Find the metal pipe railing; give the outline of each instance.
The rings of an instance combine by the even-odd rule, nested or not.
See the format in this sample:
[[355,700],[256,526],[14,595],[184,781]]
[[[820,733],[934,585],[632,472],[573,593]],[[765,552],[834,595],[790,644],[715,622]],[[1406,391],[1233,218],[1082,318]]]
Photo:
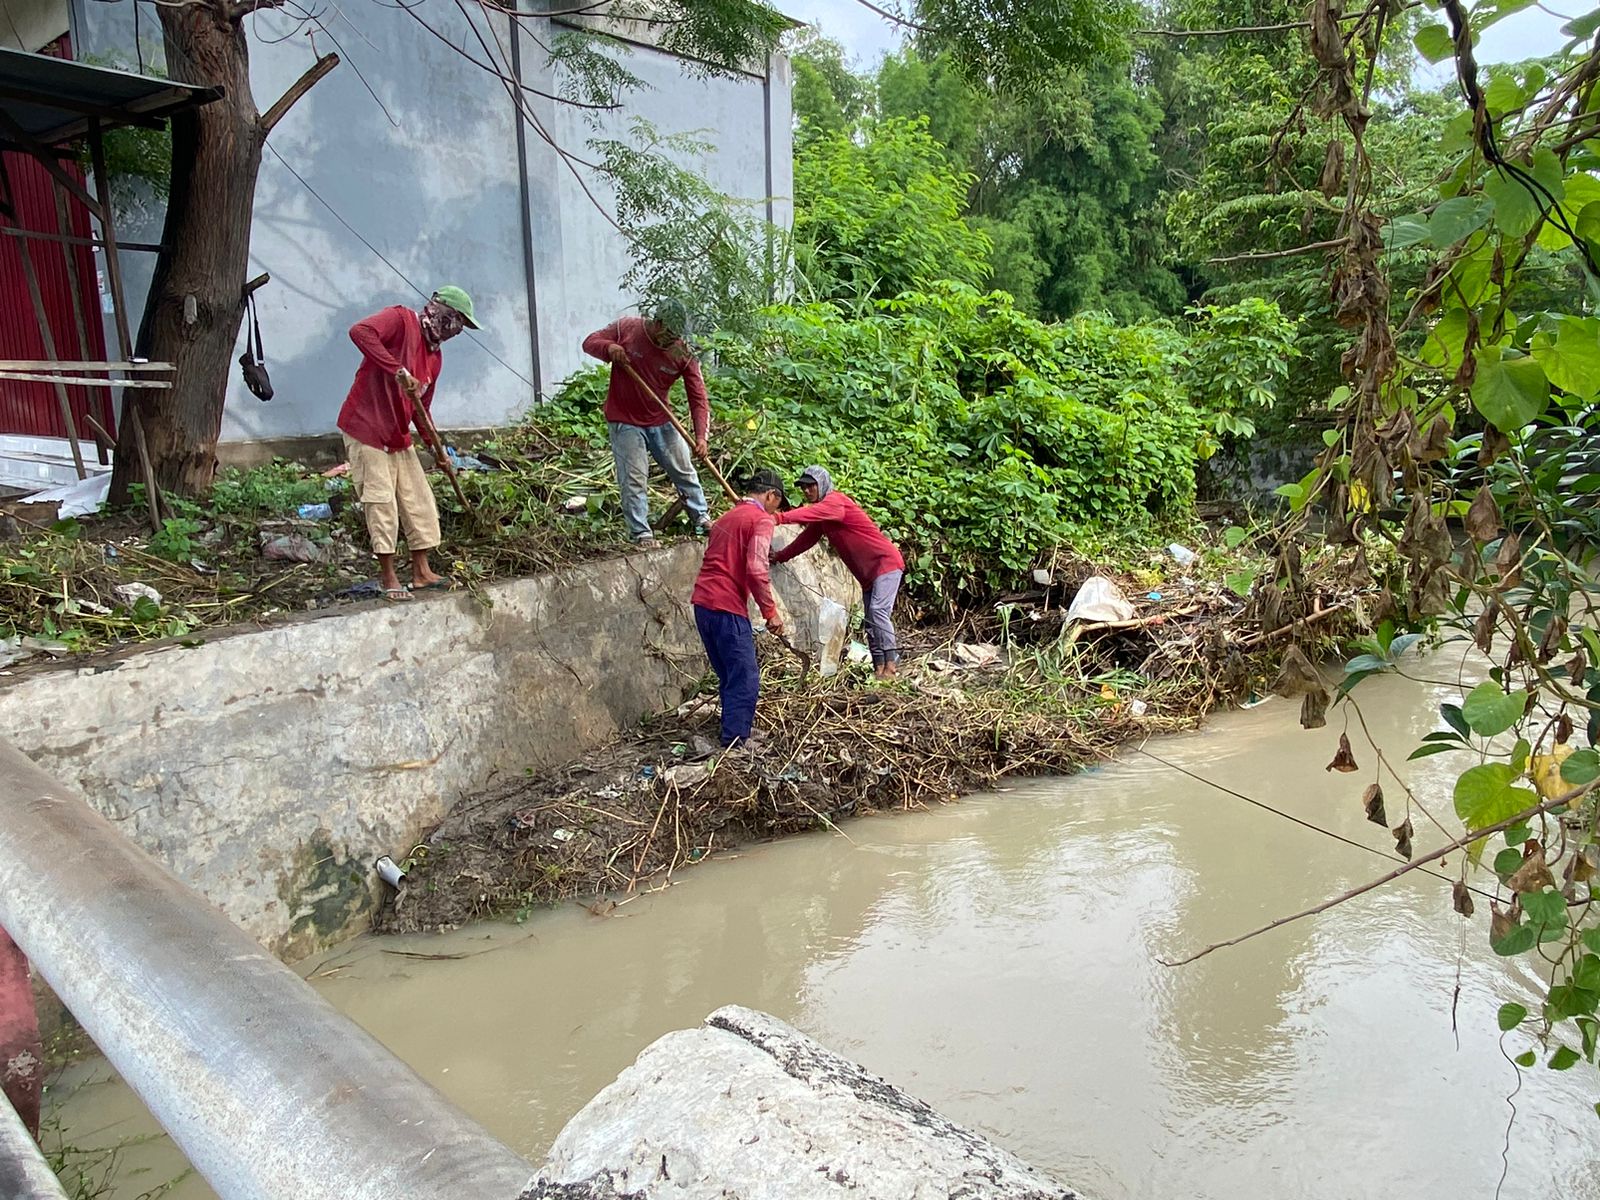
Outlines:
[[67,1200],[64,1190],[24,1123],[4,1096],[0,1094],[0,1196],[8,1200]]
[[143,852],[83,800],[8,745],[0,744],[0,922],[222,1200],[514,1200],[532,1179],[533,1168],[444,1098],[218,911]]

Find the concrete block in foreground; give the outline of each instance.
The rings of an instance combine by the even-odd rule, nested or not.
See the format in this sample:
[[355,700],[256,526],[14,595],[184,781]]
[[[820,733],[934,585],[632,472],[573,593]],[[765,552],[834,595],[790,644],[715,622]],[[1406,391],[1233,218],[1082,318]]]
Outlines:
[[636,1061],[567,1124],[523,1200],[723,1200],[831,1200],[846,1196],[891,1200],[1075,1200],[1077,1194],[1049,1180],[1019,1159],[772,1016],[730,1005],[714,1012],[699,1029],[670,1033],[645,1049]]

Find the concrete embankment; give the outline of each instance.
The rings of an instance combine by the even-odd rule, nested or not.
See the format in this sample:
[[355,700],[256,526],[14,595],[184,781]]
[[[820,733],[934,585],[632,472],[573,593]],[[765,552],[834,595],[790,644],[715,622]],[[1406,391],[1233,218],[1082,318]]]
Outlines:
[[[292,960],[368,926],[378,893],[372,862],[383,853],[400,857],[456,800],[497,776],[540,770],[570,760],[649,713],[678,703],[707,670],[688,604],[701,548],[682,545],[485,587],[481,598],[461,591],[399,605],[374,604],[317,619],[18,677],[0,690],[0,736],[85,796],[149,851],[275,953]],[[815,553],[774,574],[779,600],[802,639],[815,632],[818,603],[827,596],[849,605],[857,590],[838,562]]]

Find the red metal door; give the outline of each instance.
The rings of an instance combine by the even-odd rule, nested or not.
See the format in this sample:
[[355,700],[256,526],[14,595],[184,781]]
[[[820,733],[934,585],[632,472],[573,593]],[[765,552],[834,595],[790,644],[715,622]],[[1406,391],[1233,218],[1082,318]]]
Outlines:
[[[59,360],[104,361],[105,345],[93,252],[88,245],[69,246],[29,237],[28,247]],[[35,360],[48,358],[23,268],[18,236],[0,229],[0,359]],[[0,433],[65,438],[69,434],[52,384],[0,380]],[[60,231],[53,180],[40,164],[25,154],[5,153],[3,166],[10,184],[18,224],[26,231],[55,235]],[[110,388],[68,387],[67,392],[80,439],[88,441],[93,437],[82,415],[90,412],[110,433],[115,433]],[[92,237],[90,215],[75,198],[65,198],[69,235],[79,238]],[[73,255],[80,286],[76,313],[67,255]],[[43,52],[70,58],[66,36]],[[74,162],[63,161],[64,168],[81,182],[84,175]],[[79,313],[82,319],[83,337],[79,333]]]

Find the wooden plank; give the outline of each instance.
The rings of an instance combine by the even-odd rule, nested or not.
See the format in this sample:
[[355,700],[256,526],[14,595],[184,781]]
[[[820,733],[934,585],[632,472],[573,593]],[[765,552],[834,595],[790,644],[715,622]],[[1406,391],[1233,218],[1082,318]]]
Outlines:
[[173,386],[169,380],[111,379],[65,374],[46,374],[11,371],[0,368],[0,380],[50,383],[74,386],[121,388],[169,389]]
[[[28,242],[22,241],[17,244],[35,317],[46,353],[55,359],[57,353],[53,330],[50,325]],[[75,471],[79,480],[86,479],[87,473],[80,446],[77,428],[63,377],[57,376],[52,383],[64,426],[68,436]]]
[[173,371],[173,364],[160,362],[110,362],[86,360],[53,360],[0,360],[0,370],[49,371],[61,370],[80,371],[111,371],[134,372]]

